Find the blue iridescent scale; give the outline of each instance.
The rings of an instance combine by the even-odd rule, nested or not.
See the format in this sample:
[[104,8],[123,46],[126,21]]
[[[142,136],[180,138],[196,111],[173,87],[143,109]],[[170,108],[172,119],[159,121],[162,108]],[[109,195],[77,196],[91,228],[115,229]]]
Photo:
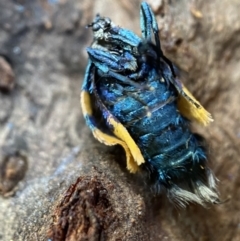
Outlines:
[[141,150],[146,161],[145,168],[149,169],[156,170],[155,174],[159,176],[159,181],[165,185],[169,184],[165,181],[169,178],[174,178],[172,170],[185,169],[184,173],[189,172],[189,175],[194,167],[196,161],[200,163],[205,159],[205,150],[199,144],[197,137],[189,130],[189,121],[181,116],[177,108],[177,92],[171,85],[167,85],[165,81],[161,82],[160,77],[155,69],[152,69],[146,77],[142,81],[142,85],[146,84],[153,87],[147,90],[141,88],[140,90],[133,86],[121,85],[113,78],[105,78],[98,81],[96,86],[99,95],[104,104],[107,108],[127,129],[130,134]]

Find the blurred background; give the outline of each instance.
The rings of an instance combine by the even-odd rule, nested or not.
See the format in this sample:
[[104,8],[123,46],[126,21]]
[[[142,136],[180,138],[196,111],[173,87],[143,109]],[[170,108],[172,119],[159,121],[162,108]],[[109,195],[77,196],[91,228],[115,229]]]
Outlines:
[[79,100],[80,90],[88,57],[85,50],[91,43],[92,39],[91,29],[85,29],[86,24],[91,23],[96,13],[109,17],[118,25],[132,30],[140,35],[139,17],[140,1],[82,0],[0,0],[0,224],[0,240],[98,240],[183,240],[240,241],[240,88],[240,17],[240,1],[236,0],[149,0],[159,24],[161,42],[164,53],[179,69],[184,83],[213,116],[215,120],[209,127],[205,128],[193,125],[193,129],[205,137],[209,147],[209,163],[216,175],[223,204],[206,208],[191,205],[185,209],[177,209],[163,195],[154,197],[140,175],[130,175],[125,168],[123,158],[115,154],[116,150],[100,144],[94,139],[86,126],[81,112]]

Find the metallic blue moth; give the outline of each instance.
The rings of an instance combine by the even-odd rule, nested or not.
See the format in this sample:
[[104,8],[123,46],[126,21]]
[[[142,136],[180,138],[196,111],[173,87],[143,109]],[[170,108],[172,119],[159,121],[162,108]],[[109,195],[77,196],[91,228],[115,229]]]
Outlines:
[[81,91],[81,106],[86,122],[96,139],[107,145],[121,145],[125,151],[127,169],[134,174],[139,170],[148,171],[150,179],[157,191],[165,191],[170,200],[181,206],[186,206],[190,201],[203,205],[207,203],[218,203],[219,201],[215,178],[212,172],[207,165],[206,151],[199,136],[190,131],[190,122],[195,121],[206,126],[213,120],[211,116],[179,80],[175,74],[171,61],[165,57],[161,49],[158,26],[154,15],[147,2],[142,2],[140,12],[140,22],[142,37],[139,37],[131,31],[117,26],[108,18],[97,15],[90,26],[93,32],[94,38],[92,46],[87,48],[89,59]]

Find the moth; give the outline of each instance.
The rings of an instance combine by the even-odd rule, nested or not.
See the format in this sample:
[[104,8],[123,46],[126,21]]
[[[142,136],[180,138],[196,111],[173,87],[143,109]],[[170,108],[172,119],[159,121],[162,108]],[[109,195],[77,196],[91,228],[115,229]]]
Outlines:
[[213,121],[212,117],[179,80],[175,73],[172,62],[164,55],[160,44],[158,24],[148,3],[142,2],[140,12],[140,25],[142,34],[141,38],[131,31],[117,26],[108,18],[97,15],[94,20],[88,27],[92,29],[94,38],[91,46],[87,48],[89,59],[81,91],[81,106],[86,123],[97,140],[109,146],[121,145],[126,154],[126,167],[132,173],[142,170],[149,173],[150,181],[158,192],[165,192],[171,201],[183,207],[190,202],[194,202],[203,205],[207,203],[218,203],[219,199],[214,175],[207,165],[207,157],[205,148],[199,135],[192,133],[190,127],[191,121],[195,121],[202,125],[206,125]]

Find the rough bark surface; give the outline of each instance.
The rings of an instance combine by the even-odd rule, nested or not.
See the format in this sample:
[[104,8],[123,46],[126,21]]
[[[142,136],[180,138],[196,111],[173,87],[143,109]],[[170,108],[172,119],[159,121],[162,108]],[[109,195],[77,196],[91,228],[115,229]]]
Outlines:
[[105,147],[93,139],[82,117],[79,102],[80,88],[87,61],[86,47],[91,43],[91,31],[84,28],[97,12],[109,17],[116,23],[140,34],[139,19],[139,11],[140,1],[82,0],[0,0],[0,7],[0,240],[69,240],[178,240],[182,241],[203,240],[222,241],[229,240],[240,241],[240,160],[240,113],[239,109],[240,97],[240,70],[239,66],[240,56],[240,2],[236,0],[189,1],[185,0],[176,1],[164,0],[149,1],[155,11],[160,28],[161,43],[165,54],[178,66],[182,73],[182,80],[197,98],[212,114],[215,120],[208,128],[192,127],[199,133],[204,136],[209,144],[209,158],[212,167],[219,181],[219,190],[224,203],[207,209],[193,205],[183,210],[176,209],[164,196],[154,197],[145,185],[142,176],[128,174],[124,166],[123,153],[115,148]]

